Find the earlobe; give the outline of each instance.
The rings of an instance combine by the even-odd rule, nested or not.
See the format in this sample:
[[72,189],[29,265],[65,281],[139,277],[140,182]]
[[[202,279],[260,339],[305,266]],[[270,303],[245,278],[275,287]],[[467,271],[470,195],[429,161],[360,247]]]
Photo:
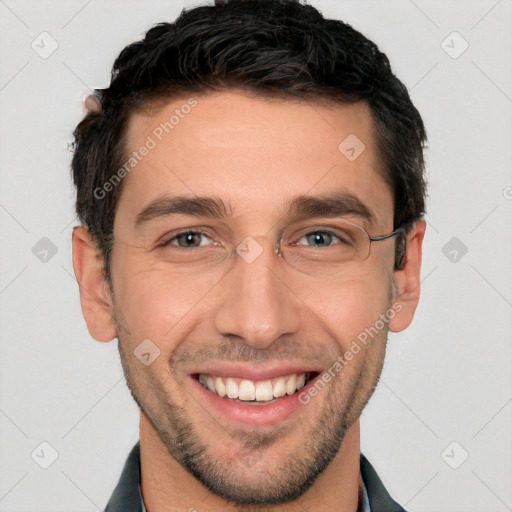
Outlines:
[[422,245],[426,228],[425,220],[419,219],[410,230],[407,236],[407,240],[405,262],[401,270],[395,270],[393,277],[395,291],[392,300],[396,314],[389,322],[389,329],[393,332],[399,332],[407,328],[411,323],[418,304],[420,295],[422,252]]
[[104,265],[102,255],[91,238],[89,231],[84,226],[78,226],[73,229],[72,240],[73,266],[79,289],[82,312],[91,336],[98,341],[107,342],[117,337],[114,320],[112,316],[112,300],[110,290],[104,276]]

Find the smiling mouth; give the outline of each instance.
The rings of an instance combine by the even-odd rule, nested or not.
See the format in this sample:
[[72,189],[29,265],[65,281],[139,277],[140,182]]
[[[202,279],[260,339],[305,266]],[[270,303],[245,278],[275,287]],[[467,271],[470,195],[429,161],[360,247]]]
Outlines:
[[225,377],[203,373],[194,375],[204,388],[220,397],[233,402],[256,405],[272,403],[283,397],[293,395],[299,392],[311,380],[318,375],[318,372],[304,372],[302,373],[295,373],[264,380],[254,380],[230,377]]

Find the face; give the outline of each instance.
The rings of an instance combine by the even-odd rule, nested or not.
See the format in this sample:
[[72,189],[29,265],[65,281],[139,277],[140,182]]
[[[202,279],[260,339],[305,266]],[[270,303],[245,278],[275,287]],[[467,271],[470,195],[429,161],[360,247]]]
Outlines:
[[[241,503],[284,502],[302,494],[335,458],[348,427],[356,421],[373,392],[382,369],[390,318],[397,312],[393,291],[394,238],[373,244],[366,260],[337,262],[345,222],[364,228],[372,237],[393,232],[393,197],[381,174],[370,111],[364,103],[329,108],[315,104],[259,100],[234,91],[182,99],[131,117],[127,138],[129,152],[145,153],[126,177],[115,219],[112,264],[113,313],[123,366],[132,395],[176,461],[219,496]],[[366,146],[357,158],[338,147],[352,133]],[[293,252],[278,254],[274,246],[278,240]]]

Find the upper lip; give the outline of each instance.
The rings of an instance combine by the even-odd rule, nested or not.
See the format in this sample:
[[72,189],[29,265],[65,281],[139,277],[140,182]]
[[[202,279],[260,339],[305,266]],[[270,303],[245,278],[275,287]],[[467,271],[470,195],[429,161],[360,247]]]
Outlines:
[[291,374],[312,373],[318,373],[323,371],[317,367],[306,364],[290,363],[282,363],[274,364],[270,366],[263,363],[257,366],[244,364],[220,363],[211,363],[197,370],[190,372],[191,375],[204,374],[209,374],[226,378],[231,377],[252,380],[266,380]]

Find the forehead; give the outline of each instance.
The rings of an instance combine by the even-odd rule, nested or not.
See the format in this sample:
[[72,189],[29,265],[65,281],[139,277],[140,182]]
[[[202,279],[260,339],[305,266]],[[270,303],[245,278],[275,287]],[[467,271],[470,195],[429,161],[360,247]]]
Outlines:
[[235,219],[246,214],[255,222],[279,212],[295,198],[304,195],[320,195],[342,190],[357,197],[371,209],[377,219],[382,219],[382,227],[392,222],[393,209],[391,192],[383,178],[377,151],[373,120],[368,106],[363,102],[328,106],[312,102],[296,102],[255,98],[241,92],[226,91],[194,96],[183,96],[134,114],[129,121],[126,137],[128,157],[136,158],[136,165],[128,172],[118,207],[119,221],[132,222],[146,205],[163,194],[221,197],[229,204]]

